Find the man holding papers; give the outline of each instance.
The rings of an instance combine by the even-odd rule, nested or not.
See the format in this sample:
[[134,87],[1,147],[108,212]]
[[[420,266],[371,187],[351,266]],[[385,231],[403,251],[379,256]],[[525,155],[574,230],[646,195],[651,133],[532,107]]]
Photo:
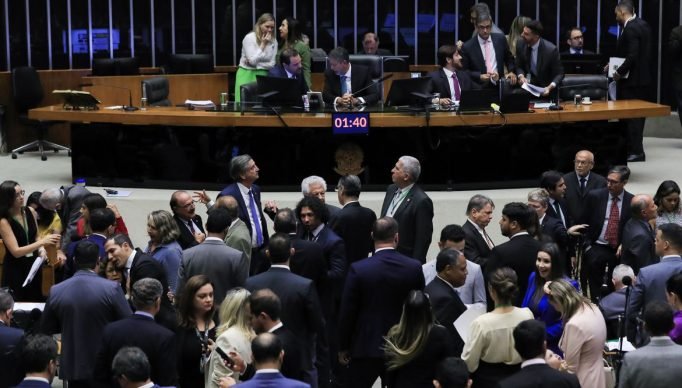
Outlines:
[[560,59],[559,52],[556,46],[547,40],[542,38],[543,26],[539,21],[535,20],[527,23],[524,27],[522,34],[516,48],[516,73],[518,76],[518,82],[520,85],[529,84],[543,88],[542,96],[549,96],[552,91],[560,84],[564,76],[563,68]]

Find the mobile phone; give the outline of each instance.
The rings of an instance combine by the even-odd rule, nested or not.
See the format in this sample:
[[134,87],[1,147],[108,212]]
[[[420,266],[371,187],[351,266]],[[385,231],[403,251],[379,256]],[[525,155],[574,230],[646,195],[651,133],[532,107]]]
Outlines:
[[228,367],[232,368],[234,365],[234,360],[227,355],[220,347],[216,346],[215,351],[216,349],[216,351],[226,363]]

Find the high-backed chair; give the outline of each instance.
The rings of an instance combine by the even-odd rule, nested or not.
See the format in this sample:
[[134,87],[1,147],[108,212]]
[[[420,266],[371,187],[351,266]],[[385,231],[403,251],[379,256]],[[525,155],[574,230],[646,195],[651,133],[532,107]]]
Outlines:
[[311,72],[316,73],[323,73],[327,66],[327,54],[323,49],[319,48],[311,48]]
[[191,74],[212,73],[214,72],[213,57],[211,54],[174,54],[170,57],[166,72],[170,74]]
[[169,83],[167,77],[155,77],[153,78],[145,79],[140,82],[147,98],[147,102],[149,106],[171,106],[171,102],[168,98],[169,94]]
[[605,100],[608,94],[608,80],[605,75],[595,74],[566,74],[562,82],[560,92],[561,101],[572,101],[575,95],[580,95],[583,97],[589,97],[593,100]]
[[[355,65],[355,64],[364,66],[368,68],[370,72],[372,80],[375,81],[379,79],[383,76],[383,58],[379,56],[375,55],[350,55],[349,58],[351,65]],[[376,93],[380,96],[380,100],[383,100],[383,82],[374,85]]]
[[119,58],[93,58],[92,67],[92,76],[107,76],[130,75],[137,75],[140,73],[138,60],[134,57],[123,57]]
[[394,72],[409,72],[408,56],[383,56],[383,73]]
[[67,147],[45,140],[49,126],[59,123],[52,121],[41,121],[33,120],[28,118],[28,110],[38,107],[42,101],[44,94],[42,85],[37,71],[32,67],[17,67],[12,70],[13,97],[17,115],[17,121],[24,125],[32,127],[36,130],[37,136],[36,140],[12,150],[12,158],[16,159],[18,153],[36,149],[40,152],[42,161],[48,160],[44,150],[51,149],[57,152],[60,150],[67,151],[70,157],[71,150]]
[[248,105],[254,105],[260,102],[257,96],[258,94],[258,86],[257,82],[252,82],[250,83],[242,84],[240,88],[242,106],[241,104],[241,112],[245,111]]

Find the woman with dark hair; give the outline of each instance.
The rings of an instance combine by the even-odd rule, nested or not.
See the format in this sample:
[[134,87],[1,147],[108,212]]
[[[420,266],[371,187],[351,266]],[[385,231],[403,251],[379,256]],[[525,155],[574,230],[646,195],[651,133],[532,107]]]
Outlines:
[[95,193],[90,193],[85,196],[81,205],[80,211],[81,215],[77,222],[76,236],[83,238],[93,233],[89,224],[89,216],[90,212],[96,209],[110,208],[114,212],[116,219],[116,227],[113,234],[128,234],[127,228],[117,208],[114,204],[107,204],[106,200],[102,195]]
[[488,290],[496,308],[491,312],[481,315],[473,321],[470,327],[469,337],[465,344],[462,354],[462,358],[466,363],[469,370],[472,374],[473,388],[489,388],[496,387],[499,381],[511,375],[520,369],[521,357],[515,349],[512,333],[517,324],[524,320],[533,319],[533,313],[527,308],[514,307],[512,303],[519,291],[517,275],[514,270],[507,267],[496,269],[489,277]]
[[561,318],[564,323],[564,330],[558,346],[564,351],[564,360],[561,364],[560,369],[576,374],[582,387],[605,387],[605,381],[602,354],[607,335],[606,324],[600,309],[584,296],[569,282],[563,279],[546,282],[544,289],[549,297],[549,301],[555,309],[561,313]]
[[435,323],[428,297],[425,293],[419,290],[412,290],[408,295],[404,303],[400,321],[390,329],[385,339],[384,349],[387,361],[387,372],[388,388],[403,387],[407,388],[416,387],[432,387],[432,382],[435,377],[436,368],[441,360],[454,355],[451,339],[446,329],[442,326]]
[[178,280],[178,271],[183,258],[182,249],[177,240],[181,233],[175,220],[170,212],[163,210],[156,210],[149,214],[147,218],[147,232],[150,238],[147,246],[144,252],[152,256],[163,265],[167,275],[170,291],[175,294]]
[[235,102],[241,102],[240,89],[242,85],[256,81],[258,75],[267,75],[269,69],[275,65],[278,45],[273,33],[275,26],[275,21],[273,16],[269,13],[264,13],[257,20],[252,31],[247,34],[243,39],[241,56],[238,69],[235,78]]
[[658,208],[658,214],[656,220],[656,224],[657,226],[669,223],[675,223],[682,226],[682,209],[680,209],[680,188],[676,182],[671,180],[666,180],[660,184],[653,199]]
[[529,276],[528,283],[528,288],[522,303],[522,307],[527,307],[533,312],[535,319],[545,322],[547,333],[547,348],[560,355],[562,354],[558,346],[559,340],[563,332],[563,325],[561,319],[561,314],[555,310],[549,302],[548,296],[544,292],[544,284],[548,281],[563,279],[570,282],[579,291],[579,285],[576,281],[568,279],[564,271],[563,266],[564,261],[563,256],[557,244],[553,243],[543,243],[537,254],[536,265],[536,270]]
[[106,258],[100,262],[99,269],[99,275],[102,277],[120,284],[125,294],[126,290],[126,287],[124,282],[123,269],[116,267],[116,261]]
[[39,239],[51,234],[61,234],[62,230],[61,219],[56,211],[47,209],[40,204],[39,200],[42,193],[38,191],[31,193],[26,202],[26,206],[34,210],[38,227],[37,235]]
[[41,288],[42,281],[41,270],[37,271],[32,281],[24,287],[23,284],[37,258],[45,259],[47,254],[44,245],[58,245],[61,236],[57,234],[49,234],[41,239],[37,239],[37,224],[32,211],[23,206],[25,192],[17,182],[9,180],[0,183],[0,237],[3,241],[6,249],[2,274],[0,284],[13,290],[15,300],[23,302],[39,302],[44,301]]
[[307,86],[309,89],[311,86],[311,51],[309,45],[303,40],[302,27],[301,23],[298,20],[291,17],[286,17],[281,23],[279,30],[279,35],[282,40],[278,52],[278,57],[285,48],[292,48],[296,50],[301,57],[302,73]]
[[682,274],[677,273],[669,278],[666,283],[667,299],[674,312],[674,327],[669,334],[672,340],[678,344],[682,345]]
[[190,278],[185,285],[177,303],[178,321],[179,326],[176,333],[178,361],[178,370],[179,386],[183,388],[199,388],[204,387],[204,372],[208,365],[209,356],[213,348],[216,335],[216,325],[213,319],[215,308],[213,301],[213,286],[209,278],[204,275],[197,275]]

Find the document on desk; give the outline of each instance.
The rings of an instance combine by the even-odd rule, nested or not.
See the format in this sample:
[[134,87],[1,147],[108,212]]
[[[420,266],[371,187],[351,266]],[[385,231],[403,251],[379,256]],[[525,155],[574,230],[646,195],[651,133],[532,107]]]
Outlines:
[[466,311],[461,314],[457,320],[453,323],[458,333],[465,343],[468,341],[470,328],[473,321],[480,316],[486,313],[486,309],[484,305],[480,304],[473,304],[468,307]]
[[[609,61],[608,70],[608,76],[609,78],[613,78],[613,73],[624,63],[625,59],[626,58],[616,57],[610,57]],[[621,78],[628,78],[629,74],[629,70],[626,74],[621,76]]]
[[520,87],[523,89],[527,91],[537,97],[541,96],[544,92],[545,88],[534,85],[527,82],[526,82]]
[[22,283],[22,288],[27,286],[34,278],[36,274],[40,268],[44,260],[44,258],[40,256],[38,256],[34,261],[30,270],[23,284]]

